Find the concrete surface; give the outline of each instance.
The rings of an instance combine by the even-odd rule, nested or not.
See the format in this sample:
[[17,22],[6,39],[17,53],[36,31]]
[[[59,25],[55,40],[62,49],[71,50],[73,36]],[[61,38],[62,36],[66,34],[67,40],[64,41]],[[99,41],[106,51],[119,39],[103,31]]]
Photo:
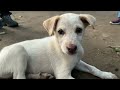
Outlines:
[[[13,18],[18,22],[20,26],[16,28],[14,28],[4,27],[4,30],[8,33],[4,35],[0,35],[0,40],[1,38],[0,45],[0,49],[1,49],[6,46],[14,43],[26,40],[41,38],[48,36],[48,34],[45,30],[42,25],[42,22],[46,19],[55,15],[61,14],[69,12],[81,14],[79,13],[85,13],[94,15],[97,19],[96,26],[94,30],[90,27],[89,26],[86,30],[85,36],[84,34],[83,46],[85,50],[85,55],[83,59],[86,62],[97,67],[98,68],[105,71],[109,71],[116,74],[119,78],[120,76],[120,55],[115,52],[110,48],[108,48],[109,45],[116,46],[120,46],[120,26],[118,25],[111,25],[110,26],[109,21],[114,19],[117,17],[116,12],[117,11],[13,11]],[[80,79],[100,79],[98,78],[93,76],[93,75],[82,72],[76,71],[78,70],[73,70],[72,74],[75,78]]]

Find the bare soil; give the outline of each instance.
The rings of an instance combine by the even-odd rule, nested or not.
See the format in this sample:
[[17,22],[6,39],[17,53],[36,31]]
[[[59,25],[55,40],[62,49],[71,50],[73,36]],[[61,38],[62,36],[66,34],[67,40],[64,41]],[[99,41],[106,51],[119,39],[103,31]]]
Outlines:
[[[18,22],[20,26],[16,28],[4,27],[4,30],[8,33],[4,35],[0,35],[0,49],[1,49],[6,46],[11,44],[26,40],[41,38],[48,36],[48,34],[45,30],[42,25],[42,22],[48,18],[59,14],[68,13],[66,12],[81,14],[90,14],[96,17],[97,21],[96,24],[95,29],[90,28],[92,27],[87,27],[86,31],[85,32],[83,43],[83,46],[85,50],[85,55],[83,59],[86,63],[90,64],[104,71],[108,71],[113,73],[120,77],[120,55],[116,53],[113,49],[112,49],[107,46],[120,46],[120,26],[118,25],[111,25],[110,26],[109,21],[115,19],[117,16],[117,12],[115,11],[14,11],[12,12],[14,16],[11,18],[13,18]],[[73,70],[72,74],[75,78],[80,79],[100,79],[90,74],[82,72],[75,70]]]

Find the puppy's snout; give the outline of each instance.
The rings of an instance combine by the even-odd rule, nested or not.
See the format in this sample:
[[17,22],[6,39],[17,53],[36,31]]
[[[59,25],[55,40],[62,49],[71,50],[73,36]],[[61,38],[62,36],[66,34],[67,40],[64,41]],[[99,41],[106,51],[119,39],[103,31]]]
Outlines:
[[77,46],[73,44],[70,44],[67,48],[69,53],[71,54],[75,54],[76,50],[77,50]]

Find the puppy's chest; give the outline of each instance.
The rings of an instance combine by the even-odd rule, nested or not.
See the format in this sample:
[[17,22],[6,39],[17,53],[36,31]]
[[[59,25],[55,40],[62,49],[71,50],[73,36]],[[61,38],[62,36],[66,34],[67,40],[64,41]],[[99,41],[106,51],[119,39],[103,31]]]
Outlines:
[[60,70],[63,69],[61,70],[66,69],[72,70],[78,62],[79,60],[79,59],[73,56],[69,57],[63,56],[64,55],[60,55],[57,57],[52,57],[50,61],[51,61],[52,68],[55,70]]
[[76,65],[80,59],[80,57],[75,56],[72,56],[65,58],[65,62],[68,67],[73,68],[75,67],[73,66],[77,66]]

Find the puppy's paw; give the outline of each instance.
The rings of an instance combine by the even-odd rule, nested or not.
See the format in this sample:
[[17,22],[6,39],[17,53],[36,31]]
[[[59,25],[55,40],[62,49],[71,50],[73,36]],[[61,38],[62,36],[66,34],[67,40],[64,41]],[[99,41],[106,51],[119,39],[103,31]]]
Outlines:
[[103,72],[102,75],[102,77],[100,78],[105,79],[118,79],[118,77],[114,74],[113,74],[110,72]]
[[40,78],[43,79],[54,79],[54,76],[50,74],[46,73],[42,73],[44,72],[40,73]]
[[26,75],[27,79],[54,79],[54,76],[50,74],[43,72],[39,72],[41,73],[33,74],[28,74]]

